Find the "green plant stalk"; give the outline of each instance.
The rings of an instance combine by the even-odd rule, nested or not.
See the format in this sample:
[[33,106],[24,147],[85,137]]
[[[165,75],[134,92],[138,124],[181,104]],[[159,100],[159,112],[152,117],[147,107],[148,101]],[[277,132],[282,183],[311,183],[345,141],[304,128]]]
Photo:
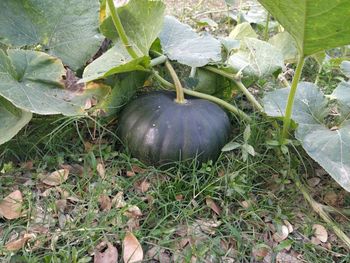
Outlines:
[[155,58],[151,60],[150,65],[150,67],[152,67],[165,63],[167,61],[167,57],[165,55],[161,55],[161,56]]
[[122,24],[118,14],[115,7],[113,0],[107,0],[108,5],[110,10],[112,19],[115,27],[123,44],[127,51],[133,59],[137,58],[139,57],[133,48],[129,41]]
[[210,66],[205,66],[207,67],[203,67],[207,70],[213,72],[229,79],[235,83],[242,92],[252,104],[254,108],[255,108],[260,111],[263,111],[263,107],[261,105],[249,91],[240,80],[239,80],[233,75],[229,73],[214,67]]
[[[206,94],[183,88],[183,92],[188,95],[208,100],[218,104],[219,105],[236,115],[240,117],[248,122],[251,122],[251,118],[245,113],[239,109],[227,102],[216,97]],[[153,71],[154,76],[158,79],[157,80],[167,87],[173,89],[175,88],[174,84],[171,83],[166,80],[162,77],[155,71]]]
[[265,27],[264,32],[264,40],[267,41],[268,41],[269,37],[269,26],[270,18],[270,14],[268,11],[267,15]]
[[176,102],[182,104],[186,102],[184,95],[184,92],[183,87],[174,69],[168,59],[165,62],[165,65],[171,76],[173,80],[175,86],[176,92]]
[[327,212],[324,211],[323,206],[323,205],[314,200],[311,196],[307,190],[302,184],[298,177],[294,176],[293,177],[296,185],[302,193],[304,197],[309,203],[314,210],[327,224],[333,231],[346,245],[348,250],[350,250],[350,239],[336,224],[330,217]]
[[301,77],[303,66],[304,66],[305,58],[304,56],[301,56],[298,61],[297,67],[295,73],[291,86],[291,89],[289,93],[287,104],[285,111],[285,115],[283,121],[284,121],[282,135],[282,141],[288,137],[288,133],[291,121],[292,112],[294,103],[295,96],[298,84]]

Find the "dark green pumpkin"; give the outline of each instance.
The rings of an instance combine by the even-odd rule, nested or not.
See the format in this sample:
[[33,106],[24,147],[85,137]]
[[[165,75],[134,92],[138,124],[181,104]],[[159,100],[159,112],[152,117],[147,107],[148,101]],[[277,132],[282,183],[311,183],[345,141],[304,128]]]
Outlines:
[[132,156],[137,158],[145,163],[153,165],[159,165],[175,161],[192,159],[196,157],[199,162],[205,162],[209,160],[216,160],[221,152],[221,148],[226,144],[229,138],[230,128],[230,122],[228,116],[218,105],[206,100],[194,98],[188,98],[184,104],[180,104],[174,101],[176,94],[172,92],[156,91],[139,97],[126,106],[122,112],[119,120],[118,133],[120,139],[128,148]]

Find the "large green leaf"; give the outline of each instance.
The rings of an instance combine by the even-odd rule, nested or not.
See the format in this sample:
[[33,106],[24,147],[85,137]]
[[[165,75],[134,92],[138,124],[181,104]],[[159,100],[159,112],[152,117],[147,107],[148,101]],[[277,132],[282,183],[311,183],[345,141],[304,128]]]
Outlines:
[[[148,55],[149,50],[152,44],[159,34],[162,28],[164,18],[165,4],[161,1],[139,0],[130,0],[126,5],[116,8],[126,33],[131,44],[138,54]],[[100,27],[103,34],[108,38],[115,41],[119,38],[111,17],[107,17],[103,22]]]
[[0,124],[1,122],[0,129],[0,145],[8,141],[18,133],[32,118],[32,113],[24,111],[17,108],[5,99],[2,97],[0,97]]
[[77,69],[84,65],[87,60],[91,58],[98,49],[102,40],[98,32],[98,24],[99,4],[98,0],[63,0],[59,1],[49,0],[0,0],[0,38],[4,43],[19,47],[27,45],[42,45],[42,50],[58,57],[73,69]]
[[350,21],[350,0],[338,0],[334,1],[324,0],[258,0],[280,23],[295,39],[299,50],[302,55],[310,55],[320,51],[348,44],[350,43],[350,29],[349,25]]
[[[324,120],[328,112],[327,101],[323,94],[315,84],[303,82],[299,84],[295,99],[292,118],[298,125],[296,132],[296,137],[301,143],[306,152],[316,161],[346,190],[350,192],[350,153],[349,149],[350,143],[350,121],[346,120],[342,122],[338,128],[330,129],[325,125]],[[264,99],[264,104],[266,113],[271,116],[279,117],[283,116],[284,111],[290,89],[284,88],[267,94]]]
[[[62,76],[65,75],[65,70],[61,61],[58,59],[41,52],[24,50],[8,50],[8,57],[4,52],[0,50],[0,95],[7,99],[17,107],[30,112],[41,114],[54,114],[75,115],[84,113],[85,101],[94,94],[89,93],[89,96],[82,91],[73,92],[63,88],[62,80]],[[84,98],[83,102],[80,98]]]
[[268,76],[280,69],[284,66],[284,63],[282,53],[277,48],[266,42],[253,38],[245,38],[241,43],[241,47],[239,51],[230,56],[228,60],[228,66],[233,70],[237,72],[239,71],[243,71],[244,75],[259,78],[267,77]]
[[142,56],[138,58],[134,59],[132,58],[120,42],[118,41],[115,46],[110,49],[100,57],[87,66],[84,71],[82,81],[86,82],[101,78],[103,78],[114,74],[133,71],[138,70],[146,70],[145,66],[149,64],[150,60],[148,56]]
[[118,77],[114,84],[111,94],[104,101],[101,106],[107,116],[114,115],[119,112],[126,103],[135,95],[138,88],[142,87],[145,81],[149,74],[145,72],[136,71],[132,72],[118,75]]
[[164,54],[168,56],[172,60],[176,60],[180,63],[193,67],[200,67],[212,62],[217,62],[221,60],[221,45],[219,41],[209,35],[200,36],[189,26],[180,22],[175,18],[170,16],[166,16],[164,22],[164,26],[159,36]]
[[269,39],[269,43],[276,47],[276,48],[280,50],[286,63],[294,63],[297,61],[298,57],[298,51],[294,40],[290,34],[286,31],[281,32],[275,35],[271,38]]

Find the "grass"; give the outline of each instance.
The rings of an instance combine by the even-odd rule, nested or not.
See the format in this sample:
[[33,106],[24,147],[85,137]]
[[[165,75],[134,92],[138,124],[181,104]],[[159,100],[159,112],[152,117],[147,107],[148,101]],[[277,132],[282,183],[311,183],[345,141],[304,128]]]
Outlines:
[[[349,256],[338,241],[333,241],[331,250],[309,242],[313,234],[312,225],[319,220],[304,201],[286,174],[288,169],[293,169],[301,173],[306,171],[301,162],[308,159],[286,161],[284,165],[265,142],[273,130],[271,123],[256,118],[251,127],[252,131],[249,143],[255,147],[257,155],[243,162],[239,151],[223,154],[216,164],[208,163],[198,168],[177,163],[171,168],[164,170],[144,166],[136,160],[131,158],[119,144],[115,145],[115,134],[89,119],[64,119],[45,121],[38,119],[24,132],[2,148],[3,173],[0,180],[2,198],[18,187],[24,195],[26,215],[22,218],[12,221],[0,220],[0,251],[2,262],[92,262],[94,248],[103,240],[109,240],[122,252],[121,243],[127,230],[132,230],[146,252],[154,247],[160,251],[163,258],[171,258],[172,262],[189,262],[195,258],[200,262],[259,262],[259,257],[253,254],[261,247],[271,247],[271,257],[281,255],[290,244],[290,251],[303,258],[304,262],[348,262]],[[63,164],[77,164],[83,168],[83,172],[72,172],[66,182],[45,194],[46,188],[38,179],[40,173],[56,171]],[[22,232],[33,232],[37,237],[16,253],[8,253],[3,246],[11,239],[15,239]],[[111,199],[123,191],[125,206],[118,208],[114,205],[107,212],[101,209],[101,196],[107,196]],[[283,223],[286,219],[294,226],[294,230],[284,242],[277,244],[272,237]],[[233,136],[242,141],[244,126],[236,123]],[[106,171],[105,179],[100,177],[96,169],[98,163],[104,163]],[[142,213],[139,217],[126,213],[136,205]],[[220,209],[219,216],[208,205],[208,200],[212,200]],[[145,180],[151,185],[143,193],[138,185]],[[29,170],[20,167],[22,163],[33,161],[33,169]],[[66,198],[67,204],[61,212],[58,201]],[[312,171],[312,163],[307,163],[305,167]],[[341,226],[349,232],[348,223]],[[45,136],[48,131],[53,131]]]

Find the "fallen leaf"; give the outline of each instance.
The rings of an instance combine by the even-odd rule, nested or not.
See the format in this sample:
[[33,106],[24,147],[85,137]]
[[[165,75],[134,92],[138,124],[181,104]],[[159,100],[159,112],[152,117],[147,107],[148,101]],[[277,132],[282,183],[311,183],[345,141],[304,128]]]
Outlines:
[[55,202],[57,210],[62,213],[63,213],[67,205],[67,200],[63,199],[59,199],[61,200],[56,200]]
[[110,196],[105,195],[101,195],[99,198],[98,203],[99,201],[99,206],[101,211],[108,211],[110,210],[112,206],[112,202],[110,198],[108,197]]
[[282,251],[278,253],[276,257],[276,263],[300,263],[303,262],[298,259],[298,258],[291,254],[289,254],[285,252]]
[[289,234],[290,232],[291,234],[294,230],[293,226],[291,224],[288,220],[283,220],[283,223],[287,226]]
[[310,187],[314,187],[318,185],[320,183],[321,179],[318,177],[315,177],[311,178],[307,180],[308,184]]
[[312,236],[311,239],[311,243],[315,245],[320,245],[321,243],[321,241],[316,237]]
[[260,244],[253,247],[252,252],[252,254],[256,261],[257,260],[261,260],[267,256],[271,250],[272,249],[268,246],[264,244]]
[[0,203],[0,216],[5,218],[9,220],[18,218],[22,216],[21,210],[23,201],[22,194],[19,190],[16,190],[4,198]]
[[329,192],[325,194],[324,198],[323,198],[325,203],[332,206],[336,206],[338,202],[337,203],[338,199],[338,195],[335,192],[331,191],[333,192]]
[[24,247],[24,246],[27,242],[29,240],[35,237],[35,235],[33,234],[24,234],[23,236],[16,240],[11,241],[6,244],[5,247],[8,251],[16,251]]
[[212,198],[208,197],[206,197],[206,202],[207,206],[211,208],[217,215],[220,215],[221,213],[221,209],[215,202]]
[[151,185],[147,180],[140,180],[142,181],[137,181],[134,185],[137,190],[142,193],[144,193],[148,191]]
[[124,213],[124,215],[130,218],[137,218],[142,216],[142,212],[141,212],[140,208],[134,205],[132,206],[130,206]]
[[139,242],[135,236],[130,232],[127,232],[127,233],[123,241],[123,255],[124,263],[130,263],[139,262],[143,260],[143,251],[141,246]]
[[126,173],[127,177],[132,177],[136,175],[137,174],[133,171],[127,171]]
[[133,172],[137,173],[138,174],[142,174],[147,172],[147,170],[136,165],[132,165],[132,167],[131,167]]
[[273,236],[272,236],[276,243],[277,241],[278,243],[284,240],[288,237],[289,233],[288,227],[284,225],[282,225],[280,229],[280,230],[273,234]]
[[118,263],[118,252],[117,248],[113,246],[110,242],[104,243],[106,242],[102,242],[96,247],[95,252],[94,259],[94,263]]
[[169,253],[167,253],[166,249],[163,248],[158,246],[154,246],[146,252],[146,258],[148,259],[152,259],[158,261],[156,262],[166,263],[170,263],[172,262],[171,257]]
[[60,169],[50,174],[44,175],[42,176],[41,181],[45,184],[51,186],[56,186],[60,185],[68,179],[69,171],[68,169]]
[[184,197],[182,196],[184,195],[178,194],[180,195],[176,195],[175,198],[177,201],[182,201]]
[[105,167],[103,163],[98,163],[96,169],[99,176],[103,179],[105,179],[106,175]]
[[314,232],[314,236],[320,240],[320,241],[324,243],[327,242],[328,238],[328,234],[327,231],[324,226],[323,226],[319,224],[314,224],[313,227]]
[[112,206],[115,206],[117,208],[122,208],[126,206],[126,202],[124,200],[124,195],[123,197],[124,193],[122,192],[118,192],[114,198],[113,196],[112,202]]
[[33,169],[33,161],[28,161],[26,162],[21,164],[22,169],[27,170],[29,171]]

